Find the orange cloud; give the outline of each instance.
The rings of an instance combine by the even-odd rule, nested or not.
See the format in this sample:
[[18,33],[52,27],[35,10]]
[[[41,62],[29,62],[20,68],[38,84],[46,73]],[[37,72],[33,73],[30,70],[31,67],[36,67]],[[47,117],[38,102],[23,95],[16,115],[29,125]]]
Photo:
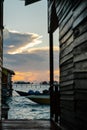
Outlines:
[[29,77],[32,77],[32,73],[30,72],[15,72],[15,76],[13,76],[12,80],[15,81],[31,81],[33,80]]
[[43,71],[39,71],[37,72],[15,72],[15,76],[13,76],[12,80],[15,81],[26,81],[35,82],[38,81],[36,82],[45,81],[43,80],[49,81],[49,75],[47,71],[44,71],[44,74]]

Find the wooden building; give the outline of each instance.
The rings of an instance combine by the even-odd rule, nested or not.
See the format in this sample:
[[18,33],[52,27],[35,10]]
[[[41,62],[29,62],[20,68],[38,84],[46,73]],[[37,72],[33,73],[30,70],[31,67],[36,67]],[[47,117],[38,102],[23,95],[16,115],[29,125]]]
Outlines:
[[[15,74],[14,71],[11,70],[6,68],[2,68],[2,85],[3,95],[6,97],[12,96],[12,90],[13,92],[12,85],[12,76]],[[4,91],[5,89],[5,93]]]
[[3,53],[2,55],[2,50],[3,36],[3,0],[0,0],[0,120],[1,118],[1,84],[2,70],[2,57]]
[[1,93],[2,97],[1,96],[2,100],[1,99],[2,103],[1,101],[2,105],[1,110],[2,110],[1,114],[1,118],[4,119],[8,119],[8,113],[9,107],[6,102],[7,98],[11,96],[12,96],[13,89],[12,88],[12,75],[16,74],[13,72],[13,71],[6,68],[2,68],[2,92],[1,90],[2,94]]
[[[86,130],[87,128],[87,43],[87,0],[47,0],[48,4],[48,30],[49,36],[50,56],[50,88],[51,92],[50,96],[51,100],[50,104],[51,106],[51,119],[55,121],[53,122],[58,122],[58,117],[62,117],[60,119],[60,127],[64,130]],[[58,94],[58,88],[53,85],[54,76],[53,63],[53,34],[57,28],[59,28],[59,32],[60,50],[60,97]],[[32,4],[30,3],[36,2],[41,0],[25,0],[25,5]],[[0,28],[2,31],[2,27],[0,24]],[[0,2],[1,6],[2,8],[2,2]],[[2,15],[0,13],[0,19]],[[55,90],[56,94],[53,94]],[[1,48],[1,44],[0,42],[0,46]],[[2,59],[0,63],[2,63]],[[60,105],[60,109],[59,107],[58,105]],[[57,103],[61,102],[60,103],[60,104]],[[61,116],[60,114],[61,111]]]
[[[87,128],[87,81],[87,0],[82,0],[84,1],[78,0],[52,0],[48,0],[48,31],[51,38],[52,40],[53,38],[53,34],[55,30],[59,27],[59,31],[60,51],[60,96],[61,116],[61,127],[63,127],[67,129],[78,130],[82,129],[86,130]],[[50,44],[52,42],[51,40]]]

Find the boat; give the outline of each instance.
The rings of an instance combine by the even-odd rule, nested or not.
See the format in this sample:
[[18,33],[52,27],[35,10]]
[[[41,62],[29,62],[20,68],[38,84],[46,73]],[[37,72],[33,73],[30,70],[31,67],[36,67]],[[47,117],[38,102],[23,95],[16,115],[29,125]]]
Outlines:
[[20,96],[25,96],[29,99],[36,103],[41,104],[49,105],[50,103],[50,96],[48,92],[48,90],[44,90],[43,93],[38,92],[40,91],[35,91],[35,92],[32,90],[28,90],[30,91],[26,92],[15,90]]
[[43,105],[49,105],[50,103],[50,95],[30,95],[26,96],[27,98],[36,103]]
[[26,92],[15,90],[20,96],[26,96],[31,95],[27,92]]
[[33,95],[48,95],[49,93],[49,91],[47,90],[43,90],[43,92],[42,93],[38,91],[35,91],[35,92],[32,90],[30,90],[27,92],[16,90],[15,90],[20,96],[24,96]]

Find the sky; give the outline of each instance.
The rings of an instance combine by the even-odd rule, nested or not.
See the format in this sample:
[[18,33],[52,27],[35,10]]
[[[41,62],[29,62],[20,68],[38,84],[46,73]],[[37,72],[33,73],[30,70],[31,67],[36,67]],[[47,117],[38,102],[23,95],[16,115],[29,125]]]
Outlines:
[[[13,76],[13,81],[27,81],[34,82],[49,81],[49,38],[48,29],[47,10],[47,1],[45,0],[43,0],[27,6],[24,6],[24,1],[16,0],[5,0],[4,3],[4,28],[5,28],[3,33],[4,37],[3,42],[4,40],[3,47],[3,66],[14,71],[15,72],[15,76]],[[54,34],[54,80],[59,80],[59,43],[58,36],[59,38],[58,28],[57,30]]]

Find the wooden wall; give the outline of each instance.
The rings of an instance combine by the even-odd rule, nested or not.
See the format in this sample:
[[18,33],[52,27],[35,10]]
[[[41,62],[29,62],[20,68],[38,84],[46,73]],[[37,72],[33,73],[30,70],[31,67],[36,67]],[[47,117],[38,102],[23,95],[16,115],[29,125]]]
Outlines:
[[84,0],[78,4],[74,9],[73,7],[73,20],[74,18],[73,27],[74,41],[73,43],[74,47],[73,51],[74,59],[73,57],[74,67],[74,76],[75,92],[75,98],[76,102],[75,106],[75,110],[77,122],[77,126],[78,124],[79,128],[83,128],[81,127],[84,126],[83,130],[87,129],[87,0]]
[[[56,10],[57,15],[59,24],[59,30],[60,50],[60,92],[61,96],[60,100],[61,112],[61,126],[66,128],[68,130],[68,129],[77,130],[83,129],[86,130],[87,128],[87,82],[87,0],[82,0],[84,1],[78,0],[55,0],[55,4]],[[49,0],[48,13],[49,14],[48,28],[50,30],[52,30],[50,26],[49,26],[52,21],[50,21],[51,14],[50,13],[51,7],[53,0]]]
[[1,118],[1,84],[2,70],[2,46],[3,36],[2,38],[3,32],[3,2],[0,1],[0,120]]
[[72,5],[71,1],[67,0],[63,1],[63,0],[60,1],[62,2],[57,2],[56,0],[57,5],[56,6],[57,10],[57,14],[59,21],[59,32],[60,48],[60,91],[61,97],[60,101],[61,113],[61,125],[62,127],[66,127],[68,129],[72,128],[75,121],[74,118],[75,114],[74,113],[75,110],[74,105],[74,76],[73,69],[74,71],[73,54],[73,42],[74,40],[72,27],[73,23],[73,16]]

